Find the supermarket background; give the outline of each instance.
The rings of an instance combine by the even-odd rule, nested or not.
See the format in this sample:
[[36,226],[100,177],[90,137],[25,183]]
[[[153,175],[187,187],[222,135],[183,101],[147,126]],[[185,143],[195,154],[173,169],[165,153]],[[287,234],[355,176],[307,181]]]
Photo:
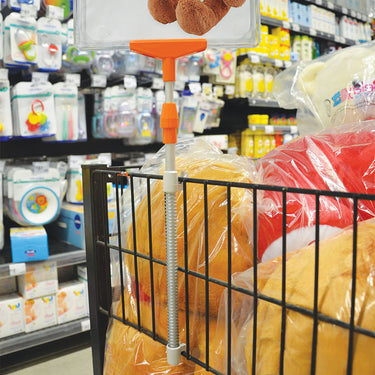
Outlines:
[[[99,52],[79,51],[74,45],[74,17],[71,2],[46,0],[22,1],[2,1],[0,44],[1,73],[0,79],[0,172],[4,178],[2,192],[4,207],[0,207],[0,322],[0,370],[8,371],[38,361],[41,353],[51,354],[88,346],[90,325],[88,317],[86,257],[84,247],[81,165],[99,162],[116,166],[140,165],[161,147],[160,116],[164,95],[160,61],[123,51]],[[261,42],[257,48],[209,50],[177,61],[177,78],[174,95],[180,114],[179,138],[202,136],[225,152],[257,159],[299,135],[295,110],[280,108],[273,95],[273,84],[275,75],[299,61],[309,61],[342,48],[371,41],[373,37],[373,2],[364,0],[311,1],[261,0]],[[26,237],[25,231],[9,230],[21,226],[35,227],[35,237],[45,252],[17,258],[17,236]],[[39,222],[34,211],[45,214]],[[114,211],[109,211],[109,221],[113,220]],[[22,203],[35,198],[31,206]],[[36,266],[28,260],[40,260]],[[3,312],[10,304],[13,308],[7,312]]]

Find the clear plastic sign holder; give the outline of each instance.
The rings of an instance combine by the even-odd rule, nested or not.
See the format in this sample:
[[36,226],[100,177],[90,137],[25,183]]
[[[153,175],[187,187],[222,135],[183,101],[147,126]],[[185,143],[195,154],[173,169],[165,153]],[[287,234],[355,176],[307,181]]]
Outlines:
[[178,175],[176,170],[175,151],[179,121],[176,104],[172,101],[175,78],[175,63],[177,58],[204,51],[208,47],[242,47],[249,48],[258,44],[260,40],[260,11],[259,0],[185,0],[169,1],[151,0],[145,1],[123,0],[74,0],[75,26],[75,44],[80,49],[109,49],[126,48],[143,55],[163,60],[163,78],[165,85],[165,102],[162,109],[160,123],[163,130],[163,142],[165,146],[165,170],[163,178],[165,202],[166,248],[168,311],[168,334],[167,357],[169,365],[178,365],[181,360],[181,353],[186,346],[179,341],[178,315],[177,254],[177,218],[176,195],[178,189]]

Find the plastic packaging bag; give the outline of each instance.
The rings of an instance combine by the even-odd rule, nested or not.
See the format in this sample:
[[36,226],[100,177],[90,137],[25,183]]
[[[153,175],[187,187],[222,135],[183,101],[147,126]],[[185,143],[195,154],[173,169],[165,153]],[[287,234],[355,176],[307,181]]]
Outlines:
[[[344,323],[350,323],[353,249],[353,229],[351,225],[343,232],[320,243],[318,307],[320,313]],[[374,309],[375,294],[373,286],[375,274],[375,253],[373,249],[375,238],[375,220],[371,219],[358,224],[357,259],[357,273],[355,314],[354,325],[369,330],[375,331]],[[282,311],[281,306],[258,298],[256,350],[256,375],[279,374],[281,338],[281,321]],[[290,375],[301,375],[310,374],[311,370],[313,327],[314,322],[313,317],[287,308],[286,319],[284,365],[284,373]],[[286,264],[286,302],[313,311],[314,305],[315,244],[288,254]],[[336,375],[345,373],[348,360],[349,330],[338,325],[319,320],[318,329],[316,359],[316,373]],[[252,370],[253,336],[253,327],[252,298],[243,296],[233,303],[233,316],[243,317],[242,322],[237,321],[237,328],[242,326],[234,341],[232,366],[237,375],[249,374]],[[281,301],[282,297],[282,257],[258,265],[258,292],[265,296]],[[375,355],[375,339],[360,333],[354,333],[353,362],[353,374],[371,375],[375,372],[374,362],[370,359]],[[249,269],[246,273],[237,275],[233,283],[253,290],[253,271]]]
[[331,54],[323,56],[309,63],[303,62],[294,65],[277,76],[274,85],[274,94],[282,108],[297,108],[297,121],[299,125],[300,134],[307,134],[338,125],[368,120],[375,117],[375,86],[374,82],[375,42],[365,44],[343,49]]
[[[167,314],[166,267],[156,261],[153,262],[153,283],[154,293],[151,292],[150,261],[137,257],[139,287],[137,292],[135,284],[134,257],[127,254],[123,256],[125,265],[124,296],[114,299],[113,310],[120,319],[125,318],[138,325],[137,302],[137,293],[139,297],[139,309],[141,325],[148,331],[152,331],[152,304],[154,304],[155,328],[156,336],[167,340]],[[174,369],[167,365],[165,348],[154,342],[148,337],[115,321],[108,333],[105,370],[105,374],[172,374],[206,373],[199,366],[184,363]],[[244,158],[230,155],[224,155],[217,149],[202,140],[187,140],[177,144],[177,170],[188,172],[189,177],[194,178],[223,180],[251,183],[254,179],[254,165]],[[223,281],[227,281],[228,273],[227,187],[207,185],[208,208],[208,231],[209,275]],[[205,360],[205,332],[202,328],[206,322],[205,313],[205,281],[189,274],[189,305],[186,311],[185,288],[185,274],[180,272],[178,278],[179,322],[181,342],[186,342],[186,316],[189,315],[190,352],[196,357]],[[242,271],[252,266],[252,191],[244,189],[231,188],[232,272]],[[201,273],[205,273],[205,231],[203,195],[204,185],[187,183],[187,209],[188,269]],[[164,196],[161,180],[157,180],[151,184],[152,240],[152,258],[165,261]],[[134,177],[133,181],[135,193],[137,250],[138,254],[150,255],[146,182]],[[210,364],[216,368],[222,363],[221,334],[216,334],[216,323],[220,297],[224,288],[217,285],[210,285],[208,300],[209,307],[210,341]],[[127,188],[122,201],[122,242],[127,249],[133,250],[133,228],[130,199],[131,192]],[[177,193],[177,220],[178,266],[185,267],[184,245],[183,195],[182,191]],[[162,174],[163,169],[164,149],[142,167],[142,173]],[[112,256],[112,270],[114,275],[119,274],[119,260]],[[132,355],[124,360],[125,353],[138,353]]]
[[[375,183],[374,179],[375,167],[374,159],[375,151],[375,121],[369,121],[358,124],[351,124],[330,129],[315,135],[301,137],[275,149],[257,162],[258,181],[266,185],[272,185],[311,189],[375,194]],[[283,204],[281,192],[264,191],[262,199],[258,204],[258,249],[259,259],[263,261],[281,255],[282,241]],[[291,251],[306,246],[315,240],[315,220],[316,204],[314,195],[291,193],[286,194],[287,214],[287,250]],[[322,240],[335,234],[352,223],[353,217],[353,201],[348,199],[320,196],[320,239]],[[364,220],[375,216],[375,203],[371,201],[360,201],[358,203],[358,220]]]

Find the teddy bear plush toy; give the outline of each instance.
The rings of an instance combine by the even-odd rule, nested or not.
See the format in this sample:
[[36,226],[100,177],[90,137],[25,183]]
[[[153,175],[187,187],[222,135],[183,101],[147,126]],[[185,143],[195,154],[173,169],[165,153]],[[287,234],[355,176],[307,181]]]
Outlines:
[[163,24],[171,23],[177,21],[181,28],[187,33],[197,35],[204,35],[212,28],[221,21],[221,20],[228,12],[231,7],[239,7],[243,5],[246,0],[148,0],[148,7],[151,14],[155,20]]

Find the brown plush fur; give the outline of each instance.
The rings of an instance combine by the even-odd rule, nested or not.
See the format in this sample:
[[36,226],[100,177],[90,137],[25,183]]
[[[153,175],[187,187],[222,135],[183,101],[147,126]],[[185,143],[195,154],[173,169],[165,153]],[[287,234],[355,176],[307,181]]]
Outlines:
[[148,0],[148,6],[150,13],[156,21],[161,22],[159,23],[165,24],[170,23],[176,21],[176,7],[178,3],[178,0]]
[[181,28],[187,33],[197,35],[204,35],[212,28],[221,21],[221,20],[228,12],[231,7],[239,7],[243,5],[246,0],[161,0],[148,0],[148,7],[150,12],[154,19],[161,23],[165,24],[173,22],[177,20]]

